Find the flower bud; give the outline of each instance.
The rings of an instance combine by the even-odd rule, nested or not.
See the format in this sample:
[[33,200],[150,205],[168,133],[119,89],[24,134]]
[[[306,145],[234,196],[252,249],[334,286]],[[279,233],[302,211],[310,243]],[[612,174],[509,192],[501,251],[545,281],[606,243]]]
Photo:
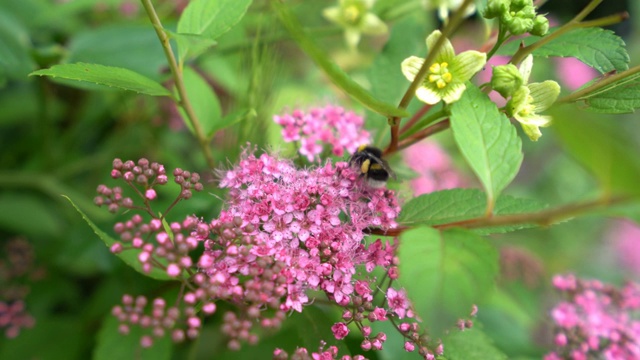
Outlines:
[[534,19],[536,15],[536,11],[534,6],[526,6],[516,12],[516,16],[518,17],[530,19]]
[[507,98],[513,94],[516,90],[522,86],[524,82],[521,74],[516,66],[512,64],[506,64],[508,65],[497,66],[493,67],[493,72],[491,80],[491,84],[492,88],[505,98]]
[[511,0],[511,8],[514,9],[518,10],[523,8],[527,6],[533,6],[533,0]]
[[509,10],[509,0],[487,0],[487,6],[484,11],[482,15],[487,19],[492,19],[498,17],[500,17]]
[[520,35],[524,34],[528,32],[532,29],[533,25],[533,20],[529,18],[520,17],[516,16],[512,17],[510,22],[506,24],[508,29],[511,34],[516,35]]
[[544,16],[540,15],[538,15],[534,20],[532,29],[530,30],[530,34],[536,36],[542,36],[546,35],[549,29],[549,23],[548,19]]

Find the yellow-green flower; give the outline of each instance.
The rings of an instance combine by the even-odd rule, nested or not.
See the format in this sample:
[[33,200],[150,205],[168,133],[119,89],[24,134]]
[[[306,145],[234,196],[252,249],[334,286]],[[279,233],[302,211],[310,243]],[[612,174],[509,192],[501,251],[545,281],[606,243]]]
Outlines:
[[324,9],[323,14],[327,19],[339,25],[344,28],[345,40],[350,47],[355,48],[359,42],[362,34],[371,35],[380,35],[388,32],[387,25],[373,13],[369,11],[373,5],[374,0],[339,0],[339,5]]
[[542,134],[539,127],[545,127],[550,125],[552,120],[551,116],[538,115],[539,113],[549,108],[556,100],[560,92],[560,87],[557,82],[549,80],[539,83],[535,83],[527,84],[533,63],[533,58],[530,54],[522,63],[519,70],[522,75],[524,85],[514,92],[511,98],[506,105],[507,114],[518,121],[529,138],[533,141],[537,141]]
[[[435,57],[434,62],[430,65],[426,76],[421,85],[416,91],[416,96],[422,101],[428,104],[435,104],[442,100],[446,103],[451,103],[458,100],[466,88],[465,83],[486,64],[486,54],[478,51],[468,51],[455,55],[454,48],[448,39],[445,40]],[[413,81],[417,73],[424,63],[424,59],[412,56],[403,61],[401,65],[402,72],[409,81]],[[428,48],[432,50],[435,44],[442,35],[440,31],[436,30],[430,34],[426,41]]]

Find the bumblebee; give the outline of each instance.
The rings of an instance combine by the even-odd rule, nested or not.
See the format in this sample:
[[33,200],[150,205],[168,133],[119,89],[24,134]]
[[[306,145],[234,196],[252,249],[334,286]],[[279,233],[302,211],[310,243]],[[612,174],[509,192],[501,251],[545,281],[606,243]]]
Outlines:
[[364,177],[368,185],[373,188],[380,188],[384,187],[389,177],[396,179],[394,172],[390,168],[387,162],[382,159],[382,151],[375,147],[365,145],[361,145],[348,161],[352,166],[357,167],[360,171],[362,177]]

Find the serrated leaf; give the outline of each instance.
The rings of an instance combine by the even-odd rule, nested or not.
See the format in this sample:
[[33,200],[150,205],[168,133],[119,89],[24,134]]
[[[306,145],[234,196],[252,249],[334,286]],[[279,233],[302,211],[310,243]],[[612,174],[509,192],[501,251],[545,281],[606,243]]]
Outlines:
[[271,4],[275,10],[283,25],[296,42],[313,61],[324,71],[334,84],[344,91],[350,96],[366,107],[380,114],[387,116],[407,117],[410,114],[405,110],[399,109],[394,104],[388,103],[377,98],[352,79],[339,67],[329,59],[326,52],[318,47],[311,37],[306,34],[302,26],[298,20],[285,5],[277,1],[272,1]]
[[[214,129],[218,129],[222,127],[220,123],[222,120],[220,103],[217,96],[213,91],[211,86],[195,71],[188,67],[184,69],[183,78],[189,100],[196,116],[205,134],[210,134]],[[180,112],[189,130],[193,133],[194,131],[183,110],[180,107]]]
[[487,193],[488,205],[488,210],[492,209],[499,194],[515,177],[524,158],[521,149],[521,141],[517,134],[515,127],[511,124],[505,115],[499,112],[496,105],[483,93],[475,86],[467,83],[467,88],[460,100],[452,105],[450,119],[455,141],[466,160],[480,180]]
[[465,360],[472,359],[495,360],[504,360],[508,357],[496,347],[490,337],[476,327],[470,329],[462,331],[454,331],[443,339],[444,353],[448,360]]
[[[177,33],[182,34],[191,34],[200,35],[204,38],[214,40],[231,29],[235,24],[239,22],[246,12],[252,1],[250,0],[219,0],[215,1],[205,0],[195,0],[190,2],[183,12],[178,22]],[[178,43],[180,58],[184,59],[191,48],[191,43]]]
[[154,338],[153,346],[149,348],[143,348],[140,343],[141,336],[150,334],[150,329],[143,333],[141,326],[130,326],[130,334],[122,335],[118,330],[119,323],[115,316],[107,315],[97,336],[97,345],[94,349],[93,354],[93,359],[98,360],[124,359],[155,360],[171,359],[172,351],[172,344],[169,333],[161,338]]
[[405,232],[400,236],[399,257],[400,283],[405,287],[417,313],[429,327],[431,334],[455,326],[457,319],[469,317],[472,305],[481,303],[485,297],[493,291],[495,279],[498,273],[498,252],[487,240],[471,232],[460,229],[453,229],[440,232],[432,228],[420,227]]
[[[621,71],[627,70],[630,59],[625,47],[625,43],[621,38],[611,31],[600,28],[578,28],[566,33],[534,50],[532,55],[537,56],[575,57],[587,65],[603,73],[614,70]],[[500,49],[499,54],[506,55],[511,55],[517,50],[520,45],[521,41],[517,40],[507,44]],[[523,40],[525,45],[529,45],[540,40],[540,38],[534,37],[529,37]]]
[[167,74],[162,72],[168,68],[167,60],[157,36],[153,28],[147,24],[141,25],[135,25],[127,22],[97,27],[77,32],[70,40],[68,47],[68,53],[64,63],[92,63],[128,69],[156,81],[161,81]]
[[635,137],[627,132],[619,125],[592,119],[573,117],[568,116],[557,119],[552,127],[567,150],[579,161],[597,177],[606,195],[616,194],[633,195],[640,196],[640,157],[640,147]]
[[37,75],[42,76],[87,82],[135,92],[153,96],[171,96],[171,93],[160,84],[140,74],[130,70],[122,68],[96,64],[78,63],[73,64],[64,64],[56,65],[48,69],[39,70],[31,73],[29,76]]
[[[135,270],[144,275],[159,280],[177,280],[171,277],[165,272],[155,267],[153,267],[150,273],[143,272],[138,256],[141,250],[135,249],[124,251],[115,255],[118,257]],[[62,196],[67,199],[76,210],[82,217],[88,225],[92,228],[94,232],[105,244],[109,248],[117,241],[112,238],[95,225],[73,201],[68,196]]]
[[[483,217],[486,206],[486,195],[478,189],[449,189],[421,195],[412,199],[403,206],[398,222],[404,225],[425,225],[429,226],[447,224],[465,220]],[[518,198],[506,195],[498,198],[494,210],[494,215],[503,215],[529,213],[539,211],[547,207],[537,200]],[[522,224],[474,229],[473,231],[480,234],[501,233],[538,226],[534,224],[522,223]]]
[[615,114],[624,113],[631,113],[640,107],[640,72],[615,82],[582,97],[577,100],[583,100],[585,105],[584,109],[600,113],[611,113]]

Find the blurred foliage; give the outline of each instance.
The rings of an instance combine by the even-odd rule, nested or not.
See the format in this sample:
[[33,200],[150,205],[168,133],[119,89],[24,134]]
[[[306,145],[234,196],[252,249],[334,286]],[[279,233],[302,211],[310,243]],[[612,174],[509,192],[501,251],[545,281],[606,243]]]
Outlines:
[[[143,157],[163,163],[169,172],[178,167],[201,173],[205,180],[205,192],[173,210],[172,218],[192,214],[206,218],[216,217],[222,204],[213,169],[209,169],[195,139],[180,118],[181,114],[168,97],[148,97],[83,83],[26,75],[56,64],[83,62],[128,68],[168,87],[170,78],[162,48],[140,4],[130,0],[3,0],[0,6],[0,231],[3,243],[16,236],[25,236],[34,247],[36,263],[46,269],[43,279],[32,283],[25,301],[37,324],[14,339],[0,338],[0,359],[90,359],[98,342],[117,349],[120,342],[109,314],[123,293],[165,293],[165,284],[136,273],[108,250],[63,195],[68,196],[102,230],[113,236],[112,224],[125,218],[95,207],[92,200],[98,184],[110,182],[109,171],[112,158],[136,160]],[[292,156],[292,148],[282,143],[271,116],[287,110],[335,102],[364,113],[378,147],[388,143],[387,121],[336,89],[325,74],[291,42],[265,1],[255,0],[244,18],[195,59],[189,59],[191,89],[203,88],[196,96],[231,124],[211,139],[216,168],[224,169],[234,162],[247,142]],[[550,325],[544,320],[552,300],[548,281],[553,273],[571,271],[616,282],[640,277],[620,268],[606,236],[607,218],[592,216],[544,228],[492,235],[489,239],[501,247],[526,249],[526,258],[543,264],[530,284],[518,277],[502,280],[497,291],[480,308],[479,318],[492,342],[511,359],[540,358],[549,344]],[[637,116],[630,114],[615,116],[588,113],[569,105],[556,110],[557,126],[549,129],[538,143],[530,143],[520,131],[525,155],[522,169],[505,193],[554,205],[592,197],[602,183],[610,189],[638,189],[640,168],[637,155],[640,142]],[[406,56],[425,54],[424,37],[439,23],[434,12],[415,11],[411,1],[379,0],[374,10],[392,26],[388,37],[363,37],[358,53],[348,50],[340,30],[321,17],[321,11],[333,1],[295,1],[294,13],[314,40],[354,81],[383,101],[395,104],[408,86],[398,65]],[[198,342],[174,348],[174,358],[211,358],[213,353],[224,352],[223,358],[268,358],[274,347],[318,346],[295,338],[312,326],[326,330],[331,325],[319,307],[313,319],[297,313],[281,332],[238,354],[228,352],[218,340],[220,318],[211,318]],[[154,2],[166,28],[178,29],[177,19],[187,1],[161,0]],[[637,20],[628,20],[619,27],[632,59],[640,58],[640,31]],[[542,10],[562,18],[575,14],[574,2],[551,1]],[[473,46],[482,23],[476,17],[456,35]],[[179,188],[169,184],[159,195],[159,207],[167,207]],[[554,61],[537,58],[536,73],[554,74]],[[472,333],[448,339],[444,343],[475,341],[485,335]],[[639,207],[605,214],[640,219]],[[451,137],[437,136],[461,164],[462,155],[452,148]],[[640,16],[639,5],[630,0],[632,18]],[[609,164],[611,157],[599,157],[605,148],[620,162]],[[609,165],[615,165],[615,180],[610,179]],[[385,351],[377,356],[392,359],[396,355]],[[407,109],[414,113],[419,105],[415,100]],[[214,123],[207,128],[212,132],[221,129]]]

